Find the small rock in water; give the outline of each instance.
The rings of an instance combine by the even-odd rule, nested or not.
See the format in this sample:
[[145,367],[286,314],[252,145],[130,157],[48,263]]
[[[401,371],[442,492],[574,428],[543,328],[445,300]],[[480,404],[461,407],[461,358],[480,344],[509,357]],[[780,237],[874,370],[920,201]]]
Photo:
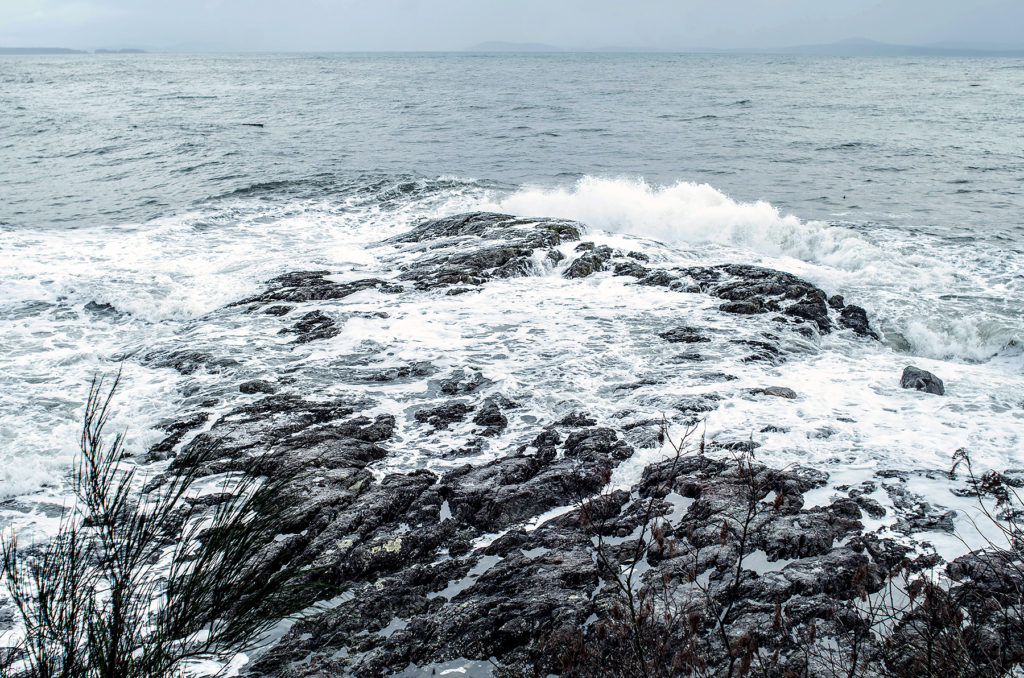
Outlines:
[[755,395],[767,395],[789,399],[795,399],[797,396],[796,392],[790,388],[777,386],[771,386],[769,387],[753,389],[751,393]]
[[828,304],[831,308],[835,310],[839,310],[843,309],[845,305],[844,298],[840,295],[834,295],[828,299]]
[[254,394],[258,393],[271,394],[275,393],[277,389],[273,384],[267,381],[255,379],[240,384],[239,391],[245,394]]
[[900,383],[902,388],[909,389],[914,389],[939,395],[943,395],[945,391],[943,381],[935,375],[925,370],[912,366],[907,366],[903,372]]
[[659,334],[658,336],[670,343],[697,343],[710,342],[711,339],[701,334],[699,329],[692,327],[682,326]]
[[285,315],[290,312],[293,308],[292,306],[284,305],[274,305],[267,308],[263,311],[266,314],[274,316],[281,316]]

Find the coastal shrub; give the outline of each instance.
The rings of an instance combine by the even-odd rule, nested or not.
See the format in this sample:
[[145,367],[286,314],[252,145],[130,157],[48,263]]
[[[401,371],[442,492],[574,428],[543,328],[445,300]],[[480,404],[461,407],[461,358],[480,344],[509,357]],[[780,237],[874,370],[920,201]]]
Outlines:
[[252,473],[239,474],[223,482],[220,494],[201,498],[197,485],[216,449],[214,444],[188,446],[177,458],[175,472],[154,483],[138,476],[138,467],[124,459],[124,433],[115,435],[108,444],[103,438],[120,375],[107,390],[102,379],[94,379],[86,405],[80,443],[81,453],[73,478],[74,502],[64,509],[56,535],[41,547],[26,545],[12,534],[2,539],[2,574],[23,632],[19,643],[0,652],[0,676],[7,678],[159,678],[178,674],[193,661],[225,660],[249,646],[297,607],[299,570],[275,561],[273,546],[282,510],[279,496],[290,477],[262,478]]
[[[626,552],[609,543],[607,526],[615,511],[606,510],[608,496],[578,499],[579,522],[588,530],[602,578],[613,586],[611,603],[598,603],[597,618],[583,628],[557,631],[544,641],[534,675],[556,674],[568,677],[718,677],[761,676],[765,678],[958,678],[1021,675],[1024,656],[1024,502],[1012,479],[993,472],[975,475],[968,452],[958,449],[950,474],[966,470],[968,491],[977,498],[983,520],[999,536],[940,570],[927,558],[867,561],[854,572],[847,591],[811,603],[813,610],[793,608],[789,601],[776,604],[774,613],[749,616],[745,596],[751,583],[744,566],[752,549],[752,537],[780,507],[781,495],[768,502],[771,488],[749,449],[732,457],[739,493],[700,524],[718,528],[674,536],[658,508],[669,492],[684,454],[704,454],[704,444],[688,449],[696,428],[690,427],[678,442],[670,439],[664,422],[659,436],[675,450],[663,475],[664,486],[654,486],[645,502],[641,521]],[[639,577],[646,563],[681,555],[689,565],[683,576]],[[750,618],[765,620],[751,628]]]

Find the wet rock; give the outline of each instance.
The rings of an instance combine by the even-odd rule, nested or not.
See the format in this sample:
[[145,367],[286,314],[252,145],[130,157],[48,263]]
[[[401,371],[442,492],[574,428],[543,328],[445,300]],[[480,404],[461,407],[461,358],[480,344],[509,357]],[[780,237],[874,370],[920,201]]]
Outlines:
[[449,377],[441,381],[439,385],[442,393],[449,395],[456,395],[470,393],[476,390],[482,385],[486,383],[481,372],[473,371],[468,373],[464,370],[460,369],[452,372]]
[[275,393],[278,388],[268,381],[256,379],[258,380],[250,380],[239,385],[239,391],[246,394],[257,394],[255,393],[271,394]]
[[83,306],[84,310],[95,317],[111,317],[119,315],[120,313],[113,305],[106,303],[99,303],[95,301],[90,301]]
[[753,389],[750,392],[755,395],[766,395],[789,399],[795,399],[797,396],[796,392],[789,388],[777,386],[771,386],[769,387]]
[[829,307],[835,310],[839,310],[843,309],[845,305],[844,298],[840,295],[834,295],[828,298],[828,303]]
[[814,322],[818,327],[821,332],[826,333],[830,331],[832,325],[828,315],[828,308],[823,300],[817,300],[809,301],[793,304],[784,308],[783,312],[788,315],[797,317],[805,320]]
[[644,253],[635,251],[630,251],[625,255],[629,258],[645,263],[650,263],[650,257]]
[[494,278],[522,277],[534,271],[533,252],[539,249],[551,249],[562,243],[579,239],[583,227],[575,222],[553,219],[527,219],[500,214],[476,212],[425,222],[408,232],[390,239],[385,243],[405,247],[405,251],[416,256],[405,264],[398,278],[413,282],[418,289],[429,289],[454,285],[478,285]]
[[172,368],[184,375],[194,374],[199,369],[204,368],[209,372],[218,372],[225,368],[233,367],[238,365],[238,361],[228,358],[218,358],[199,351],[189,350],[178,350],[167,353],[153,352],[143,357],[143,362],[154,367],[167,367]]
[[482,406],[473,419],[474,424],[485,427],[484,435],[496,435],[505,429],[508,424],[508,420],[502,412],[500,407],[493,401]]
[[295,343],[307,343],[312,341],[334,337],[341,332],[334,319],[321,311],[315,310],[306,314],[290,328],[284,328],[279,331],[280,334],[296,334]]
[[566,456],[572,458],[593,458],[607,455],[611,458],[618,460],[625,459],[631,456],[633,451],[629,445],[620,439],[614,430],[607,428],[587,428],[570,433],[567,437],[564,446]]
[[403,288],[399,285],[380,279],[365,279],[341,283],[328,280],[324,277],[330,275],[330,271],[298,271],[281,275],[272,279],[267,282],[268,288],[266,292],[229,304],[234,306],[280,302],[288,302],[295,303],[341,299],[366,289],[375,289],[385,293],[400,293]]
[[424,423],[428,423],[436,429],[447,429],[450,424],[463,421],[466,417],[468,413],[472,411],[472,407],[461,402],[449,402],[435,407],[422,409],[416,412],[414,416],[415,420]]
[[686,326],[682,326],[658,334],[658,336],[670,343],[700,343],[709,342],[712,340],[707,337],[697,328]]
[[562,276],[569,279],[583,278],[600,271],[604,270],[605,258],[596,252],[586,252],[571,263]]
[[752,298],[748,300],[729,302],[720,305],[718,310],[729,313],[744,315],[751,315],[763,312],[761,300],[757,298]]
[[596,420],[585,413],[581,412],[572,412],[556,422],[556,426],[579,427],[587,427],[596,425]]
[[744,358],[742,362],[766,362],[774,364],[782,362],[783,358],[780,349],[774,344],[769,342],[756,340],[732,340],[731,343],[749,347],[754,351]]
[[173,450],[181,441],[186,434],[204,425],[209,420],[209,414],[204,412],[198,412],[181,419],[166,423],[160,426],[168,435],[149,449],[147,455],[148,461],[159,461],[167,458]]
[[273,305],[265,308],[263,312],[268,315],[277,316],[282,316],[288,314],[294,307],[287,305]]
[[900,384],[902,388],[909,389],[914,389],[938,395],[943,395],[945,391],[943,381],[935,375],[925,370],[912,366],[907,366],[902,373]]
[[855,305],[850,305],[843,307],[840,315],[839,324],[843,327],[851,329],[859,336],[868,336],[874,339],[879,339],[878,335],[870,328],[866,312],[863,308]]
[[673,283],[679,280],[679,276],[664,270],[654,270],[639,280],[637,284],[646,286],[659,287],[668,287]]
[[615,264],[614,269],[615,276],[630,276],[638,278],[643,278],[651,273],[648,269],[635,261],[622,261]]
[[405,379],[414,379],[432,376],[436,370],[432,363],[425,361],[418,361],[406,365],[394,366],[371,370],[364,370],[353,372],[349,379],[356,382],[373,382],[380,383],[393,382]]

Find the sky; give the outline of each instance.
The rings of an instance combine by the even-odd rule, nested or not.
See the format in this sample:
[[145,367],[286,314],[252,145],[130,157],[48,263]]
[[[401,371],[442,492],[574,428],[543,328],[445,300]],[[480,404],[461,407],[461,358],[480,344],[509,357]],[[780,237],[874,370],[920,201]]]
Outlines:
[[85,49],[135,47],[160,51],[295,51],[460,50],[484,41],[537,42],[565,48],[590,49],[610,46],[654,49],[779,47],[828,43],[855,37],[900,44],[962,43],[969,46],[1024,47],[1024,0],[631,0],[332,0],[0,0],[0,47],[46,46]]

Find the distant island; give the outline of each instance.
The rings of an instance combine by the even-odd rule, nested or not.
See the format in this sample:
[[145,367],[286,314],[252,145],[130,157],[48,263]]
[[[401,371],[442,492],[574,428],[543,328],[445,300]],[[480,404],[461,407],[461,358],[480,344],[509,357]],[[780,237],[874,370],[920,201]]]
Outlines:
[[81,50],[77,50],[65,48],[43,47],[0,47],[0,54],[7,55],[17,54],[26,55],[57,54],[86,54],[87,52]]
[[[85,50],[79,50],[66,48],[50,47],[0,47],[0,55],[57,55],[80,54],[90,54]],[[134,48],[123,48],[121,49],[97,49],[92,53],[99,54],[145,54],[146,50]]]
[[678,53],[758,54],[814,55],[819,56],[879,56],[902,57],[931,56],[961,56],[1024,57],[1024,46],[981,46],[950,44],[908,45],[885,43],[862,38],[852,38],[833,43],[772,48],[663,48],[607,46],[568,49],[540,43],[523,43],[492,41],[480,43],[463,51],[470,52],[527,52]]

